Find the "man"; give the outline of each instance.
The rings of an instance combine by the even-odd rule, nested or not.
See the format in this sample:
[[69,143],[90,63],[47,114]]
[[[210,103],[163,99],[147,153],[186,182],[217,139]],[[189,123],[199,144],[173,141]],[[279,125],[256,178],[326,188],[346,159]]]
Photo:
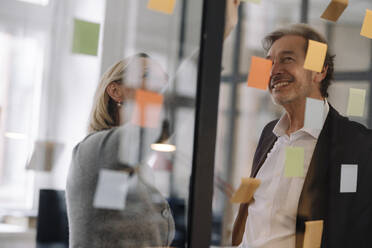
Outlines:
[[[272,32],[264,40],[264,45],[267,52],[267,57],[273,64],[269,86],[269,91],[274,102],[284,108],[285,114],[278,120],[271,122],[263,129],[253,161],[251,176],[261,179],[261,184],[254,195],[254,200],[247,204],[241,204],[234,226],[233,235],[233,244],[251,248],[262,247],[285,248],[302,247],[306,221],[315,220],[323,220],[322,247],[372,247],[372,153],[371,131],[363,126],[340,115],[327,101],[327,90],[333,77],[333,59],[328,50],[322,72],[309,71],[303,68],[309,39],[325,43],[325,39],[308,25],[298,24]],[[304,177],[284,177],[285,149],[289,146],[304,148]],[[305,105],[307,97],[324,101],[323,125],[321,130],[304,128]],[[342,164],[357,164],[357,190],[353,193],[344,193],[339,190]]]

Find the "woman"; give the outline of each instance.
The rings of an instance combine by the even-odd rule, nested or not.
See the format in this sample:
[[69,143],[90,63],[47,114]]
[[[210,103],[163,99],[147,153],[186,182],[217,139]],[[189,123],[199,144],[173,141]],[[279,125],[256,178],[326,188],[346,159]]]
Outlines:
[[[89,128],[90,134],[74,148],[73,155],[68,177],[66,189],[66,196],[70,233],[70,247],[116,247],[169,246],[174,236],[174,223],[170,208],[166,201],[156,189],[145,182],[134,165],[126,164],[119,161],[119,149],[123,137],[122,133],[129,132],[131,124],[126,116],[121,116],[121,108],[126,108],[126,103],[133,100],[136,86],[142,89],[158,90],[167,80],[167,75],[155,61],[151,59],[145,54],[138,54],[121,61],[112,66],[103,76],[97,88],[90,119]],[[121,206],[117,209],[106,209],[95,205],[99,178],[101,177],[102,169],[108,169],[115,172],[128,173],[128,181],[123,183],[128,187],[125,206]],[[156,82],[149,80],[151,71],[151,78],[157,78]]]

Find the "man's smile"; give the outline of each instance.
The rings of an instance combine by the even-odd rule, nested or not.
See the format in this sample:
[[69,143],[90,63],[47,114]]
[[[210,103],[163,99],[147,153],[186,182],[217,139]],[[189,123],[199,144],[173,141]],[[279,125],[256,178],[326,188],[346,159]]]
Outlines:
[[275,91],[288,86],[289,85],[294,82],[294,78],[292,76],[286,75],[276,75],[278,76],[273,76],[271,80],[270,87],[271,90],[275,90]]

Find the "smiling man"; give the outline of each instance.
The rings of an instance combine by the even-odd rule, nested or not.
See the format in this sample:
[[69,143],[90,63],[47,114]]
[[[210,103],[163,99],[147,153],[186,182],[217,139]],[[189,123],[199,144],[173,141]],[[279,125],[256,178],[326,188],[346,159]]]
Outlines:
[[[265,37],[264,44],[268,59],[272,61],[272,67],[269,89],[273,102],[283,107],[286,113],[279,119],[271,122],[263,129],[253,161],[251,176],[261,179],[261,184],[254,195],[254,199],[248,204],[241,204],[234,226],[233,235],[233,245],[250,248],[298,248],[303,247],[305,221],[323,220],[322,247],[369,247],[372,243],[372,174],[372,153],[371,131],[363,126],[340,115],[327,101],[327,90],[333,77],[333,57],[328,50],[322,72],[314,72],[303,68],[309,40],[327,43],[322,36],[308,25],[298,24],[274,31]],[[286,147],[299,147],[304,149],[304,177],[284,177]],[[304,127],[305,106],[307,97],[324,101],[324,113],[315,113],[324,116],[321,130]],[[355,181],[357,188],[355,192],[342,192],[341,187],[341,176],[343,165],[356,165],[357,175],[347,180]]]

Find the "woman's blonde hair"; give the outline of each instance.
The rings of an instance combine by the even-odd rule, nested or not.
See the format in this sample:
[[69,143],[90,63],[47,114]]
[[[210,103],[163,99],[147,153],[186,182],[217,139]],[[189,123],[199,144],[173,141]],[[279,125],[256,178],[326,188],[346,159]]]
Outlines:
[[123,75],[126,69],[131,62],[133,60],[137,58],[145,58],[149,57],[148,54],[140,53],[121,60],[109,68],[103,75],[96,90],[93,104],[90,116],[88,131],[90,133],[102,130],[111,128],[120,125],[120,121],[118,117],[118,113],[119,109],[116,102],[109,96],[106,90],[108,85],[113,82],[121,84],[125,83],[123,80]]

